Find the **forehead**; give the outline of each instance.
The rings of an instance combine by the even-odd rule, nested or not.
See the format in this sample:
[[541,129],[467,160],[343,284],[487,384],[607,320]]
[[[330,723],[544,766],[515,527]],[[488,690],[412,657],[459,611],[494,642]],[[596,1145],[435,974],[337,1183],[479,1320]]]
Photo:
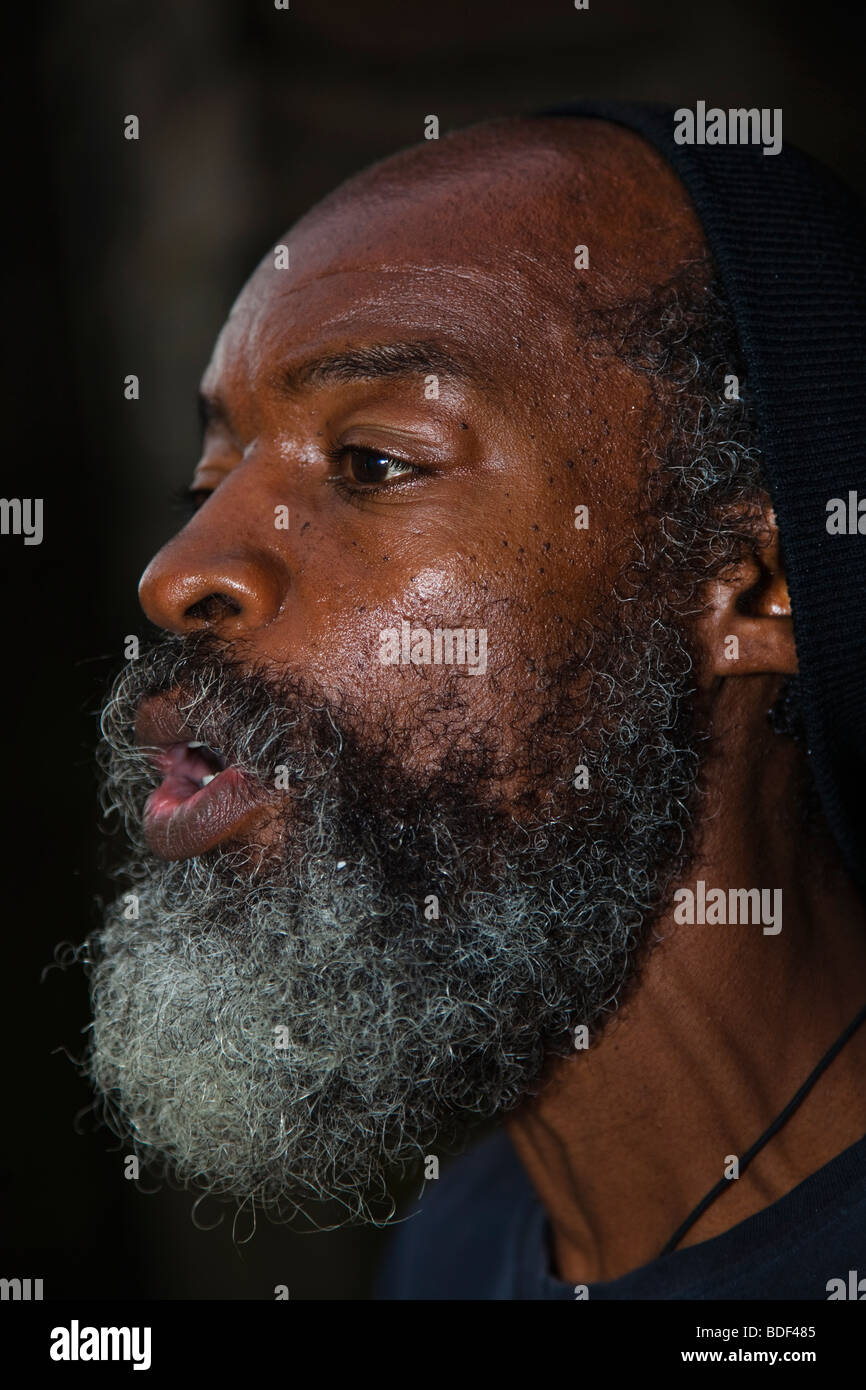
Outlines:
[[[602,121],[504,122],[404,152],[350,181],[311,211],[267,253],[236,302],[216,348],[207,378],[238,373],[255,375],[277,357],[311,354],[336,344],[412,337],[459,343],[465,356],[507,375],[555,376],[558,363],[573,372],[575,344],[584,314],[644,293],[702,248],[703,239],[682,188],[662,160],[636,136]],[[576,252],[583,245],[589,265],[575,266]]]

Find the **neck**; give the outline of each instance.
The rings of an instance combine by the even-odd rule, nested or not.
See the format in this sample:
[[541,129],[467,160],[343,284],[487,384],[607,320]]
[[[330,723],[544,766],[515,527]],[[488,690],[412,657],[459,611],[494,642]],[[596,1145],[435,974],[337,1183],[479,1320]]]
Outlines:
[[[768,742],[766,749],[728,750],[707,772],[704,834],[690,871],[676,887],[720,889],[782,889],[782,928],[765,931],[762,922],[717,923],[708,904],[705,923],[675,921],[684,911],[674,907],[654,924],[653,939],[629,997],[589,1051],[551,1061],[542,1091],[508,1120],[509,1135],[547,1211],[551,1227],[555,1276],[573,1284],[613,1279],[654,1259],[696,1204],[773,1121],[866,1000],[866,913],[826,834],[802,830],[794,806],[798,771],[795,750]],[[865,1025],[839,1054],[783,1128],[683,1237],[682,1247],[715,1237],[772,1203],[866,1132],[866,1097],[861,1086],[866,1050]]]

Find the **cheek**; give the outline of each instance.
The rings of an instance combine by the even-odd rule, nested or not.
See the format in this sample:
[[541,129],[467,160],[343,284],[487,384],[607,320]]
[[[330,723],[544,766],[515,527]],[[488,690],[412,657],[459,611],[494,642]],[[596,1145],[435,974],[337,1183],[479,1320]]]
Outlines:
[[459,534],[439,535],[440,558],[432,558],[428,527],[421,528],[417,557],[393,546],[350,567],[334,553],[326,566],[319,551],[303,567],[283,616],[260,635],[257,656],[312,683],[329,703],[347,707],[361,743],[371,748],[383,742],[407,770],[419,776],[441,767],[446,758],[471,757],[482,742],[507,765],[524,764],[530,727],[541,711],[550,685],[546,677],[572,651],[576,633],[592,623],[605,589],[611,591],[602,540],[606,527],[575,528],[571,490],[561,487],[555,496],[512,497],[512,507],[476,515],[477,508],[464,507]]
[[525,602],[470,584],[442,586],[429,571],[403,586],[400,596],[377,604],[340,604],[331,593],[326,610],[315,624],[299,625],[296,614],[268,631],[267,664],[284,669],[312,684],[352,727],[362,748],[383,748],[404,770],[421,778],[459,759],[469,765],[481,746],[510,761],[521,740],[527,714],[539,699],[537,673],[545,658],[545,626],[530,622],[531,609]]

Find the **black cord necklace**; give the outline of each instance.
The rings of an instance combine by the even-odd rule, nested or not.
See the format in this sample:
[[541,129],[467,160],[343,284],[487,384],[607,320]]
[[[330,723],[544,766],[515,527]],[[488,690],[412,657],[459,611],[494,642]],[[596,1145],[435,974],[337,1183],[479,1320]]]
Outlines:
[[[826,1053],[794,1096],[768,1128],[738,1161],[738,1173],[740,1177],[757,1154],[779,1131],[790,1118],[826,1069],[866,1019],[866,1006],[864,1006]],[[687,1232],[697,1221],[707,1209],[730,1185],[731,1179],[723,1177],[706,1195],[677,1229],[660,1253],[660,1257],[673,1251]]]

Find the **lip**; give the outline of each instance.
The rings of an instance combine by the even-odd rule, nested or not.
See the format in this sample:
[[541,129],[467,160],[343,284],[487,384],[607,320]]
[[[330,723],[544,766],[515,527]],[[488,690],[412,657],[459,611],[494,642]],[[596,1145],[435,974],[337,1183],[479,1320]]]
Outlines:
[[[135,730],[138,745],[149,753],[152,764],[162,775],[162,783],[148,796],[143,815],[143,830],[149,847],[160,859],[179,860],[202,854],[228,840],[242,838],[261,820],[270,798],[236,766],[219,767],[210,752],[188,747],[191,742],[207,741],[200,730],[191,728],[171,697],[160,696],[143,702],[136,717]],[[204,775],[213,778],[203,787],[199,782]]]

